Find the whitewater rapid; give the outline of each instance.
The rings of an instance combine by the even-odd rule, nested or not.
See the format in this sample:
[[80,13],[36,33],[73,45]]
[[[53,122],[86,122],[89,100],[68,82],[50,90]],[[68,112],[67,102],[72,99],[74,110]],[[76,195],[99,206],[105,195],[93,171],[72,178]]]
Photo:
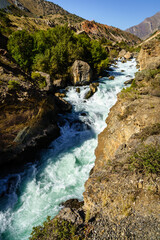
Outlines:
[[86,100],[84,98],[85,93],[89,90],[89,86],[80,87],[80,93],[77,93],[75,87],[70,87],[65,99],[72,104],[73,108],[72,112],[59,116],[59,124],[61,131],[61,136],[51,143],[49,147],[41,152],[38,162],[32,163],[28,163],[23,170],[10,174],[0,179],[0,240],[28,240],[33,227],[42,224],[48,215],[53,217],[58,213],[61,208],[61,203],[69,199],[74,198],[83,199],[84,184],[88,177],[91,169],[94,165],[95,158],[94,153],[97,143],[97,136],[106,126],[105,120],[109,112],[109,110],[115,103],[117,99],[117,94],[124,86],[124,81],[128,80],[134,77],[134,73],[137,71],[136,66],[136,62],[134,59],[125,63],[117,62],[117,66],[112,67],[111,75],[115,76],[115,80],[110,80],[106,77],[99,79],[99,85],[98,90],[90,99]]

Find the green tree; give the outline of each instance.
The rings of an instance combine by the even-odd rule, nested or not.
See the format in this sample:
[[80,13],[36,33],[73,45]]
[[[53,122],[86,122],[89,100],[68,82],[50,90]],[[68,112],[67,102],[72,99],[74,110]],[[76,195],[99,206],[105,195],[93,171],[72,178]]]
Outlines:
[[26,70],[30,70],[32,64],[33,58],[33,38],[27,31],[23,30],[21,31],[13,32],[9,39],[8,44],[8,49],[14,58],[20,66]]

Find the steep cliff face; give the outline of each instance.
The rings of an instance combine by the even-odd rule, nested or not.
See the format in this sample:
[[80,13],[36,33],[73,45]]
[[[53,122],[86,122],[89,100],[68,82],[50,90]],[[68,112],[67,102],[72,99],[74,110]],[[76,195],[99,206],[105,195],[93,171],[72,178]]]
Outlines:
[[[95,166],[91,172],[90,176],[85,185],[84,200],[84,208],[87,213],[90,214],[90,218],[95,218],[95,225],[93,225],[97,233],[92,232],[92,238],[97,236],[97,239],[105,239],[108,235],[108,239],[141,239],[158,239],[160,235],[158,228],[160,221],[159,215],[160,203],[160,177],[159,179],[160,170],[159,166],[160,160],[160,112],[159,108],[160,104],[160,62],[155,65],[149,64],[153,59],[154,52],[151,50],[156,48],[158,39],[149,42],[150,50],[150,54],[151,60],[148,59],[148,63],[144,65],[143,61],[139,61],[142,69],[147,68],[141,72],[137,73],[135,79],[130,88],[124,90],[119,94],[117,103],[110,111],[109,116],[106,121],[108,127],[99,135],[98,142],[98,146],[96,150],[96,157]],[[141,59],[146,59],[145,45],[140,52]]]
[[141,23],[137,25],[130,28],[126,29],[126,31],[131,33],[137,36],[142,39],[146,39],[148,37],[157,30],[160,29],[160,12],[159,12],[154,15],[154,16],[147,18]]
[[154,38],[151,37],[151,40],[147,41],[146,41],[142,44],[142,48],[140,53],[138,57],[138,60],[140,64],[140,70],[142,70],[148,68],[152,68],[156,67],[157,63],[158,65],[160,61],[160,31],[155,34]]
[[61,99],[59,99],[45,90],[46,89],[39,89],[38,85],[25,73],[20,68],[9,55],[6,50],[0,49],[0,137],[0,165],[6,165],[9,161],[11,165],[19,161],[23,162],[34,159],[34,153],[40,148],[48,145],[51,141],[53,139],[59,135],[59,129],[57,125],[57,116],[58,112],[68,111],[71,106]]

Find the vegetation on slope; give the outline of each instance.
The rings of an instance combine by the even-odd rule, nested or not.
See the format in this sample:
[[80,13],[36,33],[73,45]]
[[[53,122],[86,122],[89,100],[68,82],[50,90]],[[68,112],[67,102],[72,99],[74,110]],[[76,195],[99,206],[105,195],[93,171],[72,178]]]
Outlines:
[[53,28],[46,31],[37,31],[33,33],[28,33],[26,30],[13,32],[9,39],[8,44],[8,48],[12,56],[17,62],[24,70],[36,70],[46,72],[52,76],[57,77],[61,76],[65,74],[69,74],[70,68],[75,60],[82,60],[88,62],[92,68],[100,72],[102,68],[106,68],[108,54],[98,41],[92,40],[86,35],[77,35],[65,25],[66,26],[57,26]]

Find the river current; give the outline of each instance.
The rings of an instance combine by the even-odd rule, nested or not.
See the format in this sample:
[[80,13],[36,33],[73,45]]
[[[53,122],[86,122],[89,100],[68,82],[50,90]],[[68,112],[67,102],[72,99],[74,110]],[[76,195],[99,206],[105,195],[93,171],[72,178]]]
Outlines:
[[36,162],[26,164],[23,170],[8,174],[0,178],[0,240],[28,240],[33,226],[41,225],[48,215],[53,217],[58,213],[61,208],[61,203],[69,199],[74,198],[83,199],[84,184],[88,177],[91,169],[94,165],[95,157],[94,152],[97,145],[97,136],[106,126],[105,120],[108,114],[110,109],[115,103],[117,99],[117,95],[124,86],[124,82],[134,77],[134,73],[137,71],[136,66],[136,62],[134,59],[125,63],[117,62],[117,66],[113,66],[111,75],[115,76],[115,80],[110,80],[106,77],[102,78],[98,80],[99,84],[98,90],[90,99],[86,100],[84,98],[85,93],[89,90],[89,86],[80,87],[80,93],[77,93],[75,87],[70,87],[65,99],[72,104],[73,108],[72,112],[59,116],[59,124],[61,131],[60,137],[53,141],[48,148],[41,151],[39,158]]

